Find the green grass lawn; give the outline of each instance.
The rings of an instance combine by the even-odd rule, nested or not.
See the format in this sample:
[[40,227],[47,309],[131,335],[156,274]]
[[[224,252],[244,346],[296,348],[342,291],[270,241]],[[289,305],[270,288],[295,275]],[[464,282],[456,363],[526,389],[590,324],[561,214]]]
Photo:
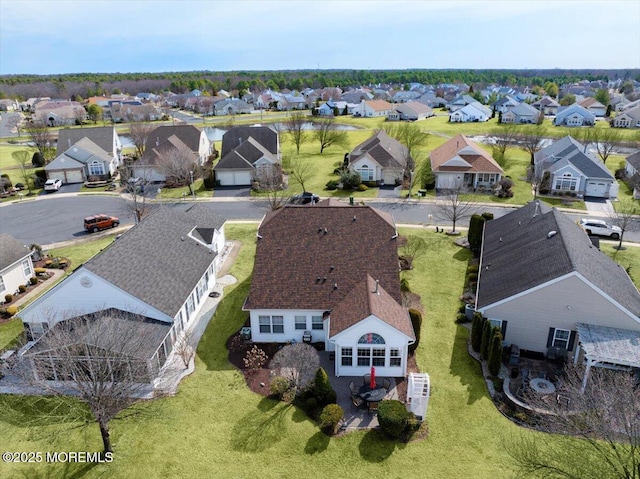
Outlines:
[[0,324],[0,351],[2,351],[9,348],[14,341],[16,340],[23,330],[23,324],[19,318],[15,317],[4,323]]
[[54,257],[64,257],[71,261],[67,270],[69,273],[105,248],[113,242],[115,235],[107,235],[95,239],[91,239],[72,246],[57,248],[49,250],[48,254]]
[[[379,478],[448,478],[469,477],[490,479],[514,476],[513,462],[503,449],[502,442],[515,434],[537,434],[517,427],[498,412],[490,399],[478,365],[466,352],[468,330],[454,322],[469,252],[454,245],[451,238],[424,229],[408,228],[399,230],[402,235],[415,234],[423,236],[428,246],[414,262],[414,270],[404,273],[412,290],[421,295],[425,311],[421,344],[417,351],[417,361],[420,368],[431,375],[432,391],[428,414],[429,436],[423,440],[402,445],[385,439],[379,431],[354,432],[339,438],[327,438],[299,409],[266,399],[249,391],[241,375],[227,360],[226,339],[244,323],[247,314],[240,309],[248,293],[255,249],[256,225],[229,224],[226,228],[227,238],[242,241],[242,247],[231,272],[239,281],[228,288],[198,347],[195,373],[183,380],[176,396],[155,401],[147,414],[114,420],[111,425],[116,460],[110,464],[0,464],[0,477],[83,477],[136,478],[145,477],[190,478],[216,477],[233,478],[287,478],[297,470],[309,478],[353,476]],[[52,410],[74,409],[70,402],[3,395],[0,399],[0,424],[2,449],[14,451],[99,451],[101,446],[98,428],[65,414],[52,414]]]

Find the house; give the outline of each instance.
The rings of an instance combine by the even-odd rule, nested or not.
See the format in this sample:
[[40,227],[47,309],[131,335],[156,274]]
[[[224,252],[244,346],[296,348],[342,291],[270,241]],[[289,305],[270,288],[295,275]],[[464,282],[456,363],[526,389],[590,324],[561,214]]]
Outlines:
[[[157,145],[148,145],[141,158],[131,165],[130,177],[133,178],[137,177],[142,179],[144,183],[155,183],[164,182],[171,178],[172,163],[174,158],[180,161],[189,162],[189,164],[198,164],[199,160],[197,154],[183,141],[178,136],[174,134]],[[184,169],[178,167],[178,171]]]
[[353,110],[358,107],[358,104],[349,103],[345,101],[328,100],[317,108],[317,114],[320,116],[333,116],[337,107],[337,115],[349,114],[353,114]]
[[84,122],[87,117],[86,111],[81,104],[68,100],[51,100],[36,102],[34,106],[35,108],[34,118],[38,121],[51,127],[59,126],[74,125]]
[[474,97],[464,94],[466,95],[460,95],[450,101],[447,105],[447,109],[453,112],[473,103],[475,103],[478,101]]
[[416,121],[425,119],[434,115],[433,111],[430,107],[423,103],[418,101],[407,101],[409,102],[394,105],[394,109],[388,114],[388,120],[393,121],[397,121],[401,120],[408,121]]
[[421,96],[421,93],[418,91],[407,91],[403,90],[395,93],[391,98],[393,103],[405,103],[410,101],[415,100]]
[[87,138],[97,145],[119,163],[121,158],[122,148],[122,143],[115,128],[111,127],[96,127],[77,129],[64,128],[58,131],[58,137],[56,145],[57,149],[55,154],[60,155],[70,148],[75,143],[83,138]]
[[463,135],[457,135],[432,151],[430,155],[431,167],[436,177],[436,189],[448,189],[461,187],[466,188],[486,188],[491,189],[502,177],[504,173],[501,167],[485,150]]
[[147,140],[146,148],[151,148],[158,147],[169,138],[174,135],[192,150],[196,154],[200,165],[204,164],[207,160],[213,149],[213,145],[209,140],[205,132],[192,125],[168,125],[166,126],[159,126],[150,133]]
[[385,100],[362,100],[360,104],[353,109],[353,115],[361,117],[386,117],[393,108],[393,105]]
[[504,216],[485,223],[480,261],[478,285],[475,308],[494,325],[501,328],[505,346],[516,344],[522,350],[545,354],[559,354],[578,364],[582,360],[587,363],[587,370],[594,365],[632,367],[640,367],[640,294],[624,269],[595,247],[582,229],[561,212],[536,200]]
[[467,105],[459,109],[453,110],[449,117],[449,122],[484,122],[489,120],[492,113],[490,109],[475,100],[474,102]]
[[630,109],[629,109],[617,114],[612,120],[611,125],[616,128],[640,128],[640,106]]
[[367,206],[350,206],[332,199],[323,201],[312,207],[291,205],[269,213],[264,217],[258,231],[255,261],[251,286],[243,307],[250,314],[251,336],[254,342],[286,343],[310,336],[311,342],[324,344],[324,349],[335,353],[335,376],[362,376],[375,366],[377,374],[384,376],[402,377],[406,375],[408,346],[416,340],[407,310],[402,306],[397,257],[397,231],[391,215]]
[[243,100],[235,99],[229,99],[227,100],[221,100],[214,103],[214,115],[225,115],[246,114],[251,112],[252,110],[251,106]]
[[9,111],[7,112],[15,111],[19,109],[19,104],[17,100],[7,99],[0,99],[0,111]]
[[[364,101],[368,101],[373,100],[373,96],[370,92],[362,90],[352,90],[342,93],[339,97],[340,99],[349,103],[360,104]],[[329,99],[333,99],[331,96]]]
[[548,172],[550,189],[553,194],[571,194],[607,198],[616,198],[618,191],[618,184],[614,177],[602,162],[587,151],[585,147],[570,136],[567,136],[540,150],[534,154],[534,163],[539,171]]
[[116,310],[143,317],[159,326],[164,334],[149,334],[149,360],[154,364],[156,373],[163,366],[179,336],[191,326],[217,280],[217,272],[221,264],[221,256],[225,246],[224,220],[204,205],[183,205],[162,206],[156,210],[98,254],[77,268],[74,272],[22,310],[19,315],[25,326],[29,340],[28,349],[38,344],[37,340],[59,322],[95,313]]
[[525,124],[538,123],[541,113],[532,106],[526,103],[521,103],[516,106],[509,109],[509,110],[502,114],[501,119],[501,123]]
[[640,200],[640,187],[637,186],[640,185],[640,151],[626,157],[626,163],[625,168],[628,179],[629,178],[635,177],[633,182],[636,186],[633,192],[633,198],[639,200]]
[[408,148],[382,130],[380,130],[371,137],[355,147],[350,153],[348,157],[350,171],[358,173],[363,181],[371,181],[387,185],[399,184],[402,180],[406,162],[409,157]]
[[281,161],[281,157],[278,132],[268,126],[237,126],[227,131],[222,138],[222,153],[219,161],[214,168],[216,179],[221,186],[248,186],[262,176],[276,173]]
[[507,95],[502,97],[497,100],[491,105],[493,110],[497,112],[505,113],[520,104],[520,102],[509,95]]
[[59,178],[63,184],[74,183],[81,183],[87,181],[95,181],[106,180],[110,178],[116,173],[119,162],[118,158],[113,158],[110,154],[87,137],[83,137],[44,167],[48,179]]
[[540,111],[545,115],[555,115],[557,112],[560,105],[557,101],[552,98],[548,96],[543,96],[542,98],[532,103],[532,106]]
[[32,251],[19,240],[3,232],[0,236],[0,302],[4,303],[6,294],[15,294],[21,285],[28,285],[30,278],[34,276],[34,269],[32,259]]
[[607,107],[592,97],[587,97],[577,103],[581,106],[586,109],[592,113],[597,117],[604,118],[606,114]]
[[565,107],[559,107],[553,122],[555,126],[567,126],[571,127],[580,126],[592,126],[595,124],[596,118],[594,114],[576,103]]
[[162,119],[163,113],[154,105],[149,103],[145,104],[123,103],[117,102],[113,102],[110,107],[110,115],[113,123],[128,122],[156,121]]

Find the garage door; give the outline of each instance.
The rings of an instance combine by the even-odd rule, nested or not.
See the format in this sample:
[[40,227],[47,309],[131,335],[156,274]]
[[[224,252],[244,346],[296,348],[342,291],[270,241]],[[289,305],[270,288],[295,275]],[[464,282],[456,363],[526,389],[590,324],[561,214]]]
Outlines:
[[70,183],[81,183],[84,181],[83,176],[82,170],[65,170],[65,174],[66,178],[62,178],[62,179],[65,184]]
[[586,196],[603,197],[606,195],[607,189],[608,184],[604,182],[588,181],[586,189]]
[[220,186],[246,186],[251,185],[251,173],[247,171],[248,172],[238,171],[225,171],[227,172],[216,171],[216,177],[220,182]]

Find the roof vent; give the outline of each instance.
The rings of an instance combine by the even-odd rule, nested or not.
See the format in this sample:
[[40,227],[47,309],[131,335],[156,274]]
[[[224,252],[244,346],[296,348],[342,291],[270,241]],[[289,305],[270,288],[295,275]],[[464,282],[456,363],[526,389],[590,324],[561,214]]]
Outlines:
[[375,289],[374,293],[378,294],[379,296],[379,280],[376,280],[375,283]]
[[181,241],[184,241],[184,236],[181,236]]
[[318,276],[316,279],[316,283],[319,283],[321,281],[321,277]]
[[323,277],[322,283],[325,283],[327,279],[326,275],[325,277]]
[[553,230],[551,231],[549,231],[548,235],[547,233],[547,238],[551,238],[557,234],[557,231]]
[[335,268],[336,267],[332,265],[331,267],[330,265],[330,271],[332,272]]
[[502,237],[500,237],[499,240],[499,242],[502,242]]
[[318,233],[321,233],[323,230],[324,229],[320,227],[319,229],[318,227]]
[[356,215],[353,216],[353,221],[355,222],[357,218],[356,219]]
[[324,228],[324,233],[325,235],[328,234],[328,229],[326,228]]
[[338,289],[338,284],[336,283],[334,283],[333,289],[336,290]]

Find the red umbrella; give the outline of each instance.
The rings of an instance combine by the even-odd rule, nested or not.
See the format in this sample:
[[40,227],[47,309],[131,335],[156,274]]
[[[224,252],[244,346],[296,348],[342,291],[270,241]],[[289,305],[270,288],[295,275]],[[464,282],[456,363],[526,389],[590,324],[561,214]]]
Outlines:
[[375,367],[372,366],[371,369],[370,389],[374,389],[376,388],[375,373]]

